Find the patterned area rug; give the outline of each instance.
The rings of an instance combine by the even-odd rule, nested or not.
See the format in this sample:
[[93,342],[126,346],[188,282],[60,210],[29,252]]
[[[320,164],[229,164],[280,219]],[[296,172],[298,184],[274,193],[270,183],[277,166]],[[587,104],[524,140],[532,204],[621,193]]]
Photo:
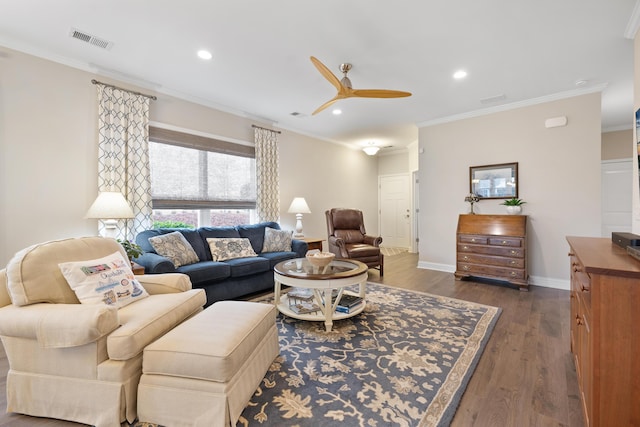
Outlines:
[[449,298],[397,289],[375,284],[367,284],[367,304],[364,312],[352,318],[335,322],[332,332],[325,332],[323,322],[309,322],[278,316],[278,325],[281,351],[259,388],[242,414],[238,426],[383,426],[446,426],[451,422],[462,395],[500,314],[501,309]]
[[[380,427],[385,426],[448,426],[452,420],[462,395],[498,319],[502,309],[450,298],[392,288],[377,284],[368,284],[365,310],[354,318],[335,321],[332,332],[325,332],[324,323],[302,321],[279,315],[277,319],[280,347],[280,353],[242,414],[237,427],[260,426],[295,426],[299,427],[342,426]],[[258,300],[267,303],[272,300],[272,295]],[[138,422],[138,427],[155,425]]]

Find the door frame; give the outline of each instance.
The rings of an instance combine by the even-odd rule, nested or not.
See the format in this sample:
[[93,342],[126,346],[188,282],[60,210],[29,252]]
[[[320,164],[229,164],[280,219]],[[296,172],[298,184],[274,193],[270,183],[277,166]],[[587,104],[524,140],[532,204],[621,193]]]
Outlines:
[[410,212],[409,227],[409,251],[413,252],[417,252],[417,246],[415,241],[417,229],[414,229],[414,223],[417,218],[415,211],[415,192],[418,189],[414,189],[414,174],[417,179],[417,171],[410,171],[412,172],[378,175],[378,232],[380,236],[382,230],[381,207],[382,203],[381,194],[381,182],[384,177],[393,177],[404,176],[411,180],[411,185],[407,193],[409,199],[408,202]]

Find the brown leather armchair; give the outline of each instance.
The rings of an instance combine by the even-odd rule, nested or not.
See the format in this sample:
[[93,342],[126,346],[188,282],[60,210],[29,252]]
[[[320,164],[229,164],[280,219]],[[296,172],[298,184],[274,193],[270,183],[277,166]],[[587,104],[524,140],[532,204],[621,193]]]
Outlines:
[[382,277],[383,269],[384,259],[379,247],[382,242],[382,237],[376,237],[367,235],[365,229],[362,211],[354,209],[338,208],[333,208],[325,212],[326,216],[328,233],[328,243],[329,251],[335,254],[337,258],[342,258],[358,260],[364,263],[370,268],[378,268]]

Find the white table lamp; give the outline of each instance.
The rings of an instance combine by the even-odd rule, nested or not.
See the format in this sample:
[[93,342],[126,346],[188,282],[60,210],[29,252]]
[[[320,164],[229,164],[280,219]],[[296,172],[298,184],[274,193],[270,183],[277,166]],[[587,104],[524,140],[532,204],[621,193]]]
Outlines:
[[134,218],[135,216],[129,204],[120,192],[100,192],[100,193],[87,212],[84,218],[98,219],[103,220],[105,227],[105,237],[116,238],[117,234],[116,228],[118,219],[127,219]]
[[300,197],[293,198],[293,200],[288,210],[288,213],[296,213],[296,231],[293,236],[295,238],[300,238],[304,237],[303,232],[302,221],[302,217],[304,213],[311,213],[311,212],[304,198]]

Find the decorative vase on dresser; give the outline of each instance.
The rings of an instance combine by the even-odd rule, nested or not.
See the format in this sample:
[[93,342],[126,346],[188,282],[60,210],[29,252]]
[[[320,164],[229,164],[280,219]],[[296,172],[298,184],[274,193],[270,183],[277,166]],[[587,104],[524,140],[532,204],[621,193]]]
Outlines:
[[526,224],[527,216],[521,215],[479,215],[460,215],[457,228],[457,259],[455,276],[458,280],[469,277],[476,277],[504,281],[517,286],[524,291],[528,290],[527,246],[526,235]]
[[640,262],[629,255],[625,249],[614,244],[608,238],[566,237],[569,244],[571,290],[570,295],[571,317],[570,335],[571,349],[574,359],[586,427],[613,426],[640,426],[640,331]]

